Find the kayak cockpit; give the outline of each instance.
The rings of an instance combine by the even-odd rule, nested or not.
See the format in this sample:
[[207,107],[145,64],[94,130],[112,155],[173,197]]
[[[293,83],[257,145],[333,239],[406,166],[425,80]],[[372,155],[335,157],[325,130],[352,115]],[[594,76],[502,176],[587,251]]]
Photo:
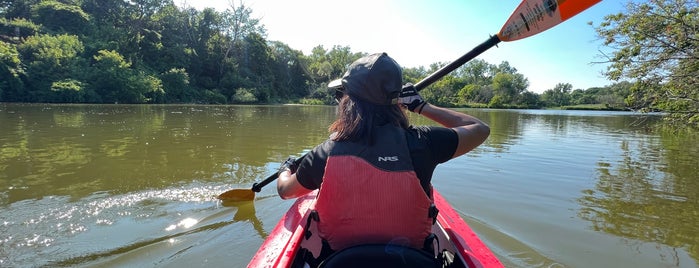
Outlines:
[[[389,245],[361,245],[352,247],[330,254],[320,254],[323,249],[323,242],[318,236],[317,225],[313,221],[309,221],[309,215],[313,208],[317,191],[314,191],[308,195],[298,198],[278,223],[253,257],[248,266],[256,268],[265,267],[321,267],[325,268],[348,267],[368,268],[373,267],[450,267],[454,268],[469,267],[488,267],[499,268],[503,266],[488,247],[483,243],[456,212],[437,191],[433,192],[435,204],[440,210],[432,230],[434,237],[431,250],[408,248],[393,244]],[[316,260],[321,256],[329,256],[321,260]]]
[[[320,241],[314,241],[312,234],[309,239],[302,239],[289,267],[300,268],[334,268],[357,267],[366,268],[379,267],[422,268],[427,267],[454,268],[471,267],[457,252],[459,251],[450,240],[449,236],[440,223],[435,223],[432,230],[433,235],[428,241],[427,245],[430,249],[420,249],[394,244],[367,244],[357,245],[329,254],[325,254]],[[315,234],[315,229],[311,225],[310,233]]]
[[436,267],[462,267],[464,266],[441,265],[448,262],[425,251],[413,248],[395,245],[375,244],[370,245],[360,245],[351,247],[337,252],[331,255],[320,264],[317,268],[349,268],[358,267],[367,268],[372,267],[393,268],[413,268]]

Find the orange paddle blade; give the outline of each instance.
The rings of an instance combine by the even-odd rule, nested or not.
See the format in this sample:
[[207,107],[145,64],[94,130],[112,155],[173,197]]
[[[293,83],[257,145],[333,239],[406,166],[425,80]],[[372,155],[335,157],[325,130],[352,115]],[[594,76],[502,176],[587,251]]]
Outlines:
[[586,9],[601,1],[602,0],[523,0],[503,26],[497,36],[502,41],[513,41],[528,37],[542,32],[572,17]]
[[218,199],[224,201],[236,202],[241,201],[250,201],[254,200],[255,196],[255,192],[254,192],[250,189],[234,189],[225,192],[217,196]]

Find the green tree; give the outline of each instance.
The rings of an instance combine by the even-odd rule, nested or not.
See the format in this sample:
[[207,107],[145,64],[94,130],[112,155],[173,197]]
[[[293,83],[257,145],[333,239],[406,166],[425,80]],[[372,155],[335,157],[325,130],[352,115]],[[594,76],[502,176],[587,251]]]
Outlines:
[[5,18],[23,18],[28,19],[31,15],[31,6],[41,2],[41,0],[2,0],[0,3],[0,13],[4,15]]
[[570,93],[572,89],[572,85],[567,83],[558,83],[554,88],[544,91],[541,97],[542,101],[544,102],[546,106],[564,106],[570,104]]
[[404,81],[407,83],[411,83],[415,84],[428,75],[427,70],[422,66],[418,67],[403,68],[403,73]]
[[245,39],[254,34],[258,36],[263,40],[266,36],[266,30],[260,22],[260,19],[252,16],[252,10],[241,1],[236,7],[234,1],[230,1],[229,6],[221,15],[221,23],[222,35],[227,37],[221,40],[227,43],[221,46],[223,50],[222,61],[219,70],[221,74],[227,70],[226,67],[230,65],[227,63],[229,58],[234,57],[238,59],[238,62],[243,61],[249,62],[250,58],[247,54],[247,47],[245,47]]
[[149,61],[152,68],[159,72],[167,72],[174,68],[178,69],[190,67],[191,61],[197,57],[194,50],[196,43],[193,39],[192,32],[192,21],[187,10],[181,10],[173,4],[165,6],[157,13],[153,17],[155,27],[160,34],[160,42],[161,46],[157,51],[157,55],[148,55],[144,60]]
[[14,45],[0,41],[0,101],[22,101],[23,96],[25,96],[24,91],[24,86],[21,77],[24,73],[19,55]]
[[497,73],[493,78],[492,84],[492,88],[496,96],[501,103],[502,104],[514,104],[514,103],[518,96],[526,90],[528,86],[528,81],[523,75],[516,73],[516,69],[514,73],[502,72]]
[[[243,82],[243,85],[235,88],[241,88],[248,85],[254,89],[249,91],[254,94],[257,100],[265,102],[279,99],[280,93],[273,88],[274,72],[272,68],[273,62],[271,51],[263,37],[254,33],[250,33],[245,39],[243,45],[245,52],[238,65],[238,74]],[[235,87],[234,84],[229,86]]]
[[495,65],[488,63],[484,60],[480,59],[475,59],[470,61],[464,65],[458,68],[454,71],[453,75],[459,76],[466,79],[467,83],[471,84],[480,85],[487,85],[491,84],[493,77],[497,71]]
[[135,103],[160,102],[164,92],[161,80],[142,71],[131,69],[131,63],[127,62],[122,55],[115,51],[100,50],[94,57],[95,62],[92,66],[89,82],[92,89],[99,94],[103,103]]
[[29,92],[29,101],[37,101],[41,102],[50,100],[51,86],[54,82],[79,76],[78,72],[81,68],[84,61],[80,55],[84,50],[84,46],[77,36],[64,34],[56,36],[48,35],[38,35],[27,38],[24,43],[18,45],[18,50],[21,56],[21,60],[27,64],[26,71],[27,77],[25,85]]
[[52,102],[67,103],[76,103],[88,101],[90,100],[90,94],[86,92],[82,82],[72,79],[67,79],[52,83],[50,90],[54,93],[51,100],[47,100]]
[[515,104],[516,104],[525,108],[533,109],[541,107],[541,103],[540,96],[537,94],[533,92],[527,90],[518,95],[516,101],[515,99]]
[[308,55],[307,60],[308,65],[305,68],[307,73],[314,84],[317,84],[318,82],[325,81],[332,79],[332,64],[328,61],[327,50],[321,45],[320,45],[313,48],[310,55]]
[[67,4],[50,0],[48,1],[43,1],[31,7],[32,16],[32,20],[55,32],[78,34],[85,33],[90,24],[89,23],[90,19],[89,15],[82,10],[79,6]]
[[457,94],[459,99],[459,104],[477,103],[481,103],[485,104],[490,103],[495,94],[493,90],[490,85],[468,84],[459,90]]
[[[590,104],[594,104],[597,103],[594,95],[591,94],[594,89],[594,88],[586,90],[578,89],[573,90],[570,94],[570,103],[574,105]],[[599,88],[596,90],[599,91]]]
[[165,92],[166,102],[171,103],[188,103],[193,102],[197,93],[190,85],[189,76],[185,69],[179,68],[174,68],[162,74],[160,78],[162,82],[163,88]]
[[294,99],[304,97],[307,93],[306,82],[308,78],[302,67],[307,64],[301,51],[292,49],[287,45],[278,41],[271,41],[269,45],[274,63],[273,69],[275,73],[275,78],[273,87],[283,92],[282,95]]
[[612,55],[605,55],[611,64],[605,74],[612,80],[629,79],[637,83],[627,101],[634,109],[649,110],[660,109],[669,113],[672,119],[692,125],[699,125],[699,43],[699,2],[692,0],[655,0],[644,2],[628,2],[625,12],[606,16],[603,22],[596,27],[597,34],[604,40],[604,44],[613,50]]
[[29,20],[22,18],[16,18],[9,20],[4,18],[0,18],[0,37],[10,38],[15,41],[32,36],[40,32],[41,26],[40,26]]

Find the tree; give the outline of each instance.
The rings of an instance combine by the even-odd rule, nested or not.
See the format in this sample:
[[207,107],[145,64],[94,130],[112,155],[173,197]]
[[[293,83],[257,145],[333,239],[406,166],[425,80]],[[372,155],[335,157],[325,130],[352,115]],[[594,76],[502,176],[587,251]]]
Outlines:
[[21,61],[19,57],[19,54],[13,45],[0,41],[0,101],[21,101],[24,95],[24,86],[21,79],[24,71],[21,66]]
[[20,40],[27,37],[32,36],[40,32],[41,26],[38,25],[29,20],[22,18],[16,18],[8,20],[4,18],[0,18],[0,37],[4,37],[13,40]]
[[302,52],[291,48],[287,45],[278,41],[271,41],[269,45],[273,59],[274,59],[275,73],[274,88],[284,92],[286,97],[295,98],[300,98],[305,96],[307,92],[306,85],[307,77],[302,66],[306,64]]
[[516,73],[516,69],[514,73],[500,72],[495,75],[492,80],[492,87],[494,91],[495,95],[502,104],[512,104],[516,100],[518,96],[526,90],[528,86],[528,80],[521,74]]
[[606,71],[606,76],[613,80],[630,79],[636,83],[627,102],[634,108],[645,111],[660,109],[669,113],[673,119],[693,125],[699,125],[699,40],[699,2],[695,0],[654,0],[640,3],[629,2],[626,7],[626,12],[606,16],[601,24],[596,27],[597,34],[604,40],[604,44],[613,50],[612,55],[605,55],[611,64]]
[[162,102],[162,97],[164,93],[161,80],[142,71],[131,69],[131,63],[126,61],[122,55],[115,51],[100,50],[94,57],[95,62],[92,66],[92,71],[89,75],[89,81],[91,88],[101,96],[101,102],[108,103],[133,103]]
[[26,71],[27,77],[25,85],[29,92],[28,100],[42,102],[52,98],[49,96],[52,83],[66,79],[70,79],[79,76],[80,65],[85,61],[81,57],[85,47],[76,35],[60,35],[56,36],[48,35],[36,35],[28,38],[23,43],[18,46],[18,50],[21,56],[21,61],[27,64]]
[[542,99],[547,106],[564,106],[570,104],[570,93],[572,89],[572,85],[567,83],[558,83],[553,89],[545,90],[541,97]]
[[55,32],[66,32],[74,34],[78,34],[85,33],[89,25],[90,17],[78,6],[63,3],[55,1],[43,1],[38,4],[31,7],[32,20]]
[[484,85],[489,85],[491,82],[496,72],[496,66],[488,63],[484,60],[480,59],[475,59],[470,61],[453,72],[454,75],[459,76],[465,79],[469,84]]
[[165,93],[166,101],[170,103],[185,103],[192,102],[196,94],[196,90],[195,92],[190,85],[189,76],[185,69],[179,68],[174,68],[162,74],[160,78],[162,82]]
[[260,19],[252,17],[252,10],[241,1],[237,7],[232,0],[231,1],[229,7],[222,14],[222,34],[228,38],[225,38],[227,44],[223,46],[223,57],[219,71],[222,73],[227,70],[225,68],[228,58],[234,55],[240,61],[246,61],[246,65],[250,59],[246,53],[246,47],[241,44],[243,40],[253,34],[259,35],[263,40],[266,36],[266,30],[260,22]]
[[518,97],[517,95],[516,104],[529,109],[540,108],[541,106],[540,96],[537,94],[533,92],[529,91],[525,91],[523,92]]

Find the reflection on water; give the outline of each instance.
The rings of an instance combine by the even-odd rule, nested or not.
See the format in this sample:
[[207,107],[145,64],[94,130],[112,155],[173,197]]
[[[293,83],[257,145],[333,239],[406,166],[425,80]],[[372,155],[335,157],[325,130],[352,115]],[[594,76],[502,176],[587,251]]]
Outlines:
[[[335,107],[273,106],[119,105],[48,105],[0,104],[0,267],[55,266],[244,266],[292,202],[276,198],[274,187],[265,187],[255,202],[223,204],[213,197],[232,188],[246,188],[270,174],[289,156],[298,156],[327,137],[327,127],[334,117]],[[485,120],[491,127],[491,138],[473,152],[442,165],[435,171],[434,188],[440,191],[509,267],[696,267],[699,256],[699,194],[698,133],[659,128],[656,117],[614,112],[487,110],[463,110]],[[417,124],[435,124],[423,117],[411,114],[411,121]]]
[[237,210],[233,217],[233,221],[239,221],[250,222],[261,238],[266,238],[269,234],[264,230],[263,225],[259,218],[257,217],[254,205],[254,202],[249,202],[245,201],[241,202],[237,202],[223,201],[222,205],[226,207],[233,207],[237,208]]
[[696,163],[696,158],[699,153],[699,146],[695,143],[686,143],[692,140],[697,141],[697,133],[692,133],[660,130],[660,135],[652,138],[622,142],[619,149],[623,152],[620,159],[614,162],[603,160],[598,163],[596,183],[594,189],[586,189],[579,201],[583,207],[580,211],[580,217],[591,222],[594,229],[625,238],[661,244],[670,247],[669,252],[658,252],[670,262],[680,266],[686,266],[677,250],[684,249],[694,260],[699,260],[699,230],[697,209],[699,206],[698,181],[699,167]]
[[[227,181],[232,183],[253,182],[258,175],[267,172],[265,163],[279,161],[306,148],[307,144],[321,141],[325,135],[327,121],[301,120],[307,117],[333,111],[308,108],[211,106],[159,106],[137,105],[98,106],[85,105],[4,105],[0,114],[2,129],[0,133],[0,188],[9,189],[0,201],[0,205],[50,195],[68,195],[74,197],[84,197],[96,191],[123,193],[145,188],[162,188],[178,182],[197,181]],[[294,131],[307,131],[317,135],[290,139],[275,134]]]

